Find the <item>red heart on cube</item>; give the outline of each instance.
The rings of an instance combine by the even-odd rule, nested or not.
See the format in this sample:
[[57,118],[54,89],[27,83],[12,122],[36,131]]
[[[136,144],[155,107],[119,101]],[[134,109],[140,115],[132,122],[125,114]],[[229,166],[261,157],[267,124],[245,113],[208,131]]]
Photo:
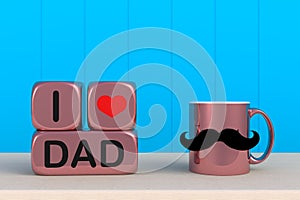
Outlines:
[[100,111],[109,116],[113,118],[114,117],[124,111],[126,107],[126,99],[122,96],[115,96],[112,98],[109,96],[100,96],[97,102],[97,106]]

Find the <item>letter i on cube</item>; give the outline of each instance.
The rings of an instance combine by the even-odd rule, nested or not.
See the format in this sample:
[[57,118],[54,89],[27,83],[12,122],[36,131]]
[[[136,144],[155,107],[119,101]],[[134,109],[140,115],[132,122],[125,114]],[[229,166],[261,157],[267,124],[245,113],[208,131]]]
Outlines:
[[102,82],[90,84],[88,92],[88,124],[92,131],[84,131],[80,130],[82,125],[82,85],[78,83],[68,82],[41,82],[34,85],[32,92],[32,123],[37,130],[32,139],[32,149],[31,158],[33,171],[37,174],[44,175],[68,175],[91,174],[126,174],[135,173],[137,169],[137,138],[134,131],[136,116],[136,97],[134,84],[122,82]]

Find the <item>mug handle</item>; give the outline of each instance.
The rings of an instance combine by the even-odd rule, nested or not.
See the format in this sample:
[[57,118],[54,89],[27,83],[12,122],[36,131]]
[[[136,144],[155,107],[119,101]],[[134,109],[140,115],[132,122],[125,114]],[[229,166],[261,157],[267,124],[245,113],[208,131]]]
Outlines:
[[250,153],[249,163],[252,164],[258,164],[262,162],[266,159],[267,159],[271,152],[274,142],[274,129],[270,119],[267,114],[262,111],[263,110],[253,108],[249,108],[251,109],[248,109],[248,113],[250,118],[254,116],[256,114],[261,114],[265,120],[267,124],[268,128],[269,138],[267,147],[265,152],[258,158],[255,157]]

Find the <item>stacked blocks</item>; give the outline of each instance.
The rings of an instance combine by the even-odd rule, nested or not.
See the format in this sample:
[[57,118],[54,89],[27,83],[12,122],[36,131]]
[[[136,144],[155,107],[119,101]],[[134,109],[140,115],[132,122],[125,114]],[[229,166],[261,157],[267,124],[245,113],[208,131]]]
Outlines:
[[137,142],[137,138],[134,129],[136,121],[136,100],[135,87],[132,83],[118,82],[100,82],[89,84],[87,103],[88,119],[88,124],[91,130],[87,131],[81,130],[82,124],[82,85],[78,83],[68,82],[41,82],[34,85],[32,93],[32,123],[37,130],[32,139],[32,149],[31,158],[33,171],[37,174],[44,175],[63,175],[96,174],[126,174],[135,173],[137,169],[137,155],[138,151]]

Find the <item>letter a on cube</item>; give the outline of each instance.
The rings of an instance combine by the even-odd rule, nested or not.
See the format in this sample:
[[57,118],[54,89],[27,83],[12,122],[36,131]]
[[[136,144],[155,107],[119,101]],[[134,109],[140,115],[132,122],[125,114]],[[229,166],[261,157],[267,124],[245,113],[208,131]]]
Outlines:
[[137,172],[138,160],[138,153],[137,138],[135,132],[127,131],[38,131],[33,135],[32,142],[31,161],[33,170],[36,174],[43,175],[77,175],[100,174],[129,174]]

